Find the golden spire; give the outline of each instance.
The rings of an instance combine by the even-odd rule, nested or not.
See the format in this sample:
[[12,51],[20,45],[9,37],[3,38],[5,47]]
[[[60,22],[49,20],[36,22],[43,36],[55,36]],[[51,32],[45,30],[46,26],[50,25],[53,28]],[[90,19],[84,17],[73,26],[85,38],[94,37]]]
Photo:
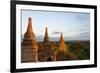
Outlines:
[[45,29],[46,31],[45,30],[44,42],[49,42],[48,30],[47,26]]
[[32,18],[30,16],[28,19],[28,25],[27,32],[32,33],[33,29],[32,31]]
[[63,37],[63,36],[61,32],[60,42],[59,40],[59,46],[60,50],[66,51],[66,44]]
[[60,42],[64,43],[64,39],[62,34],[61,32]]
[[32,18],[30,16],[28,19],[28,25],[27,30],[24,36],[24,39],[27,40],[31,40],[35,42],[36,42],[35,35],[32,29]]

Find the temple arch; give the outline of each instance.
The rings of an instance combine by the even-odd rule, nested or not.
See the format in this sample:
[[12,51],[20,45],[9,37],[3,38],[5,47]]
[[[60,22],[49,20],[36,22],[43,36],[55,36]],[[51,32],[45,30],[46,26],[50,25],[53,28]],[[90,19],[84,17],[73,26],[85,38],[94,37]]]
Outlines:
[[52,61],[52,59],[53,58],[49,57],[48,56],[47,61]]

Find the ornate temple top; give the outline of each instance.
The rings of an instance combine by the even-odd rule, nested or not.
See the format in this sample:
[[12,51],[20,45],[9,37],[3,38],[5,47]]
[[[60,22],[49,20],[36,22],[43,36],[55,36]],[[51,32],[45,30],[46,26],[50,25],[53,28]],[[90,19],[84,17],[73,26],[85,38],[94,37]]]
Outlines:
[[32,18],[30,16],[28,19],[28,26],[27,31],[28,33],[32,33],[33,29],[32,31]]
[[35,37],[35,35],[32,29],[32,18],[30,16],[28,19],[28,25],[26,33],[24,35],[24,39],[22,39],[26,42],[24,43],[28,43],[33,44],[31,45],[35,48],[36,47],[37,49],[38,45]]

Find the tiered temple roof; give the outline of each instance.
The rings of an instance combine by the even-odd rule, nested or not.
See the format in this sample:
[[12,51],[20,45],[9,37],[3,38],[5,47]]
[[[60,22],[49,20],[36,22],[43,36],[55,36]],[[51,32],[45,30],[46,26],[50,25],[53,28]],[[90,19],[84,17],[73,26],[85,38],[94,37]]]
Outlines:
[[[32,28],[32,19],[33,18],[29,17],[28,22],[28,26],[27,30],[24,35],[24,38],[22,44],[22,52],[21,50],[22,54],[22,62],[30,62],[31,61],[38,62],[38,44],[35,38],[35,35]],[[28,57],[28,58],[27,59],[27,57]]]

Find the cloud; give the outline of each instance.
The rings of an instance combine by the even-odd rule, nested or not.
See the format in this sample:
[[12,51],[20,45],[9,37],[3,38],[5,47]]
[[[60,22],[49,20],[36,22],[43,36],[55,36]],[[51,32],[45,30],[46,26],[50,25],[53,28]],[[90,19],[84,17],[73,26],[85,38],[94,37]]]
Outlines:
[[[90,31],[88,30],[84,30],[80,29],[82,30],[79,29],[77,30],[72,30],[68,32],[64,32],[65,35],[68,36],[78,36],[90,34]],[[67,33],[67,34],[66,35],[66,33]]]
[[51,32],[53,33],[49,33],[52,34],[60,34],[62,32],[56,31]]
[[84,15],[82,15],[78,14],[76,17],[77,20],[81,22],[82,22],[86,21],[90,19],[89,16],[90,18],[89,14],[90,15],[89,13],[84,13]]
[[82,32],[78,32],[74,35],[79,36],[90,36],[90,31],[80,31]]
[[90,32],[88,31],[79,31],[81,32],[76,32],[72,33],[68,36],[65,36],[65,40],[89,40],[90,38]]
[[41,35],[36,35],[37,38],[43,38],[45,36]]

